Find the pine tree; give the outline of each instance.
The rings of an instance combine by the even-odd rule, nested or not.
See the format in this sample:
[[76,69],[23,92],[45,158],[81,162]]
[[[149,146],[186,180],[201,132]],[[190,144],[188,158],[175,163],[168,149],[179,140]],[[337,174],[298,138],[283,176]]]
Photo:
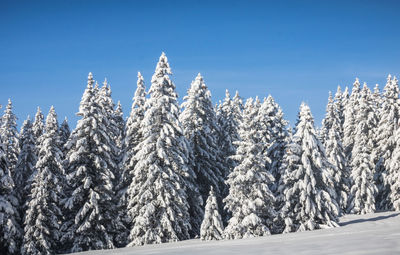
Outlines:
[[115,137],[116,141],[116,145],[119,150],[121,150],[120,154],[121,154],[119,159],[118,162],[121,162],[122,160],[122,146],[125,134],[125,121],[123,115],[123,110],[120,101],[118,101],[117,104],[117,106],[115,110],[113,115],[114,121],[116,124],[117,130],[116,128],[116,133]]
[[116,187],[116,191],[118,199],[118,216],[123,224],[122,227],[117,234],[115,238],[117,247],[122,247],[127,245],[129,241],[128,239],[131,227],[131,220],[127,212],[127,190],[132,181],[133,174],[136,163],[134,157],[139,149],[137,147],[143,136],[141,132],[140,126],[143,120],[145,109],[144,107],[146,99],[146,95],[143,77],[139,71],[138,74],[137,87],[134,96],[130,114],[125,125],[124,136],[121,147],[123,156],[121,164],[122,172]]
[[10,254],[19,254],[19,247],[21,236],[22,231],[18,222],[20,218],[17,208],[18,208],[18,204],[17,199],[14,195],[14,190],[15,186],[10,172],[8,168],[8,164],[4,145],[0,140],[0,251],[6,255]]
[[15,190],[16,196],[19,202],[19,208],[21,219],[21,226],[27,209],[27,204],[28,200],[31,190],[31,184],[33,179],[36,172],[35,166],[37,161],[37,156],[36,151],[35,140],[31,120],[29,118],[24,121],[19,137],[19,152],[18,158],[15,169],[15,176],[14,180],[15,184]]
[[376,125],[376,116],[374,110],[373,103],[371,99],[371,93],[365,83],[360,95],[359,100],[359,107],[356,115],[354,119],[355,127],[354,148],[353,146],[351,166],[352,170],[351,175],[350,204],[349,202],[348,212],[358,214],[363,214],[373,212],[375,211],[375,195],[377,190],[375,185],[373,182],[373,175],[374,165],[373,158],[371,154],[373,147],[373,130]]
[[333,121],[338,121],[338,116],[337,112],[335,108],[334,101],[332,95],[333,94],[329,91],[328,103],[327,104],[325,117],[322,122],[322,126],[320,134],[320,140],[324,145],[329,138],[329,133],[333,125]]
[[[389,197],[388,198],[391,205],[391,209],[393,209],[396,211],[400,211],[400,128],[397,128],[394,135],[394,149],[392,153],[392,158],[385,160],[385,165],[389,170],[385,179],[386,182],[390,189]],[[400,120],[397,121],[398,125],[400,124]]]
[[360,94],[360,83],[357,77],[355,83],[354,81],[352,92],[345,107],[345,119],[343,129],[344,134],[343,137],[343,144],[345,151],[346,158],[349,162],[352,157],[352,152],[354,144],[355,128],[356,124],[355,121],[355,117],[358,113],[357,114],[358,109]]
[[152,79],[152,84],[149,92],[150,96],[145,105],[146,110],[141,128],[143,138],[138,146],[139,150],[134,157],[137,162],[134,169],[132,182],[128,190],[128,213],[132,220],[132,226],[129,246],[177,241],[189,238],[190,223],[185,185],[185,178],[190,170],[188,166],[189,144],[183,133],[181,125],[178,119],[179,109],[175,87],[169,77],[171,71],[166,55],[162,53]]
[[[59,130],[60,136],[60,140],[63,147],[67,142],[71,133],[70,128],[68,122],[68,120],[65,116],[65,118],[61,125],[60,126]],[[63,150],[64,152],[64,149]]]
[[336,109],[337,115],[339,122],[339,124],[337,132],[339,132],[340,138],[343,144],[344,131],[343,128],[344,128],[345,116],[345,110],[348,97],[347,86],[344,92],[342,94],[341,88],[342,87],[338,86],[337,91],[335,95],[333,105],[334,103],[334,108]]
[[46,125],[45,132],[42,137],[38,159],[36,165],[37,173],[33,180],[31,191],[31,200],[29,201],[24,224],[25,233],[22,248],[22,254],[55,254],[60,250],[59,241],[61,236],[60,225],[62,218],[61,200],[63,199],[63,194],[65,182],[64,175],[65,173],[62,162],[63,155],[62,155],[60,138],[58,128],[57,116],[52,106],[46,120]]
[[19,153],[18,140],[17,119],[12,110],[12,103],[9,98],[8,103],[6,108],[2,117],[1,127],[0,132],[1,137],[5,147],[6,158],[8,163],[9,170],[13,179],[15,174],[15,166],[17,162]]
[[339,213],[338,205],[335,199],[336,195],[334,188],[332,173],[332,166],[327,160],[323,146],[317,138],[314,126],[314,121],[309,107],[303,103],[300,107],[299,115],[292,141],[287,147],[282,167],[286,170],[282,180],[282,184],[280,187],[281,201],[284,201],[281,211],[281,216],[284,222],[285,226],[284,232],[302,231],[311,230],[322,228],[337,227],[337,217]]
[[283,113],[281,109],[278,104],[274,101],[273,97],[269,95],[264,101],[261,106],[257,118],[257,120],[260,126],[261,138],[263,143],[265,147],[264,151],[265,157],[269,159],[266,163],[266,169],[273,175],[275,182],[270,185],[270,189],[275,193],[277,189],[277,185],[281,177],[281,171],[280,171],[284,153],[284,149],[286,145],[289,135],[286,127],[288,122],[283,118]]
[[210,189],[209,196],[208,196],[205,208],[204,220],[202,222],[200,230],[200,240],[219,240],[223,239],[223,233],[224,233],[222,221],[219,211],[219,208],[213,186],[211,186]]
[[224,164],[225,168],[223,172],[225,179],[234,168],[235,166],[235,161],[229,157],[236,153],[236,147],[233,142],[239,140],[238,130],[241,117],[242,106],[242,102],[237,92],[233,101],[230,97],[229,91],[226,89],[226,96],[223,102],[218,106],[217,113],[217,119],[220,129],[219,142],[222,156],[225,160]]
[[37,110],[34,121],[32,129],[33,129],[34,136],[35,140],[35,143],[37,151],[39,150],[40,139],[44,131],[44,117],[41,111],[40,107],[38,107]]
[[121,144],[119,139],[122,137],[120,123],[116,122],[121,117],[120,114],[116,117],[115,106],[111,96],[111,90],[110,86],[105,78],[105,80],[100,90],[95,94],[95,99],[96,103],[99,107],[101,112],[100,118],[103,126],[107,135],[110,139],[106,143],[110,150],[111,158],[107,161],[108,166],[115,176],[115,180],[119,179],[120,172],[119,165],[121,158],[121,147],[118,146],[118,143]]
[[273,220],[276,216],[273,204],[275,199],[268,186],[274,181],[272,174],[268,172],[265,168],[267,158],[263,154],[263,150],[266,145],[262,142],[261,135],[257,127],[257,121],[258,109],[251,98],[246,103],[242,121],[239,130],[240,139],[236,153],[232,158],[237,161],[237,165],[228,177],[227,183],[229,187],[229,194],[224,200],[226,209],[232,213],[232,217],[229,221],[228,225],[225,229],[225,237],[229,239],[235,239],[269,235]]
[[341,210],[344,212],[347,208],[349,185],[349,176],[346,159],[342,142],[342,114],[341,110],[343,110],[340,100],[342,99],[341,96],[340,88],[339,86],[337,94],[335,98],[340,101],[334,101],[330,92],[326,109],[326,114],[322,123],[323,125],[322,129],[323,145],[326,150],[326,154],[328,161],[335,167],[332,175],[334,182],[337,195],[337,201]]
[[[210,186],[213,186],[217,195],[218,201],[222,200],[222,192],[224,189],[224,183],[223,168],[220,157],[220,152],[218,148],[218,135],[219,129],[211,100],[211,94],[204,82],[203,78],[199,73],[184,98],[185,102],[181,105],[184,109],[179,118],[183,127],[184,134],[191,144],[193,155],[193,166],[199,191],[202,196],[202,199],[197,198],[190,201],[190,210],[192,221],[192,227],[195,233],[199,234],[201,222],[203,217],[202,201],[206,200],[209,193]],[[191,195],[196,197],[196,194]]]
[[399,89],[396,78],[392,79],[389,74],[383,94],[381,110],[379,114],[379,123],[377,127],[376,137],[377,145],[377,155],[378,161],[376,165],[375,182],[378,189],[378,193],[376,199],[378,209],[391,209],[389,194],[391,193],[390,183],[387,179],[388,175],[392,172],[391,161],[392,154],[396,147],[396,138],[398,123],[400,119],[400,110]]
[[63,237],[62,242],[70,242],[71,247],[70,252],[76,252],[94,249],[105,249],[114,248],[113,240],[115,225],[115,221],[117,214],[115,211],[113,186],[114,176],[112,170],[112,149],[109,144],[111,138],[105,125],[106,122],[103,109],[98,103],[97,93],[97,89],[93,87],[93,76],[89,72],[87,87],[82,98],[78,114],[81,118],[68,143],[66,148],[70,148],[67,156],[68,164],[68,180],[70,187],[69,197],[65,201],[65,207],[69,210],[68,215],[70,216],[65,222],[63,228],[66,229],[66,233]]

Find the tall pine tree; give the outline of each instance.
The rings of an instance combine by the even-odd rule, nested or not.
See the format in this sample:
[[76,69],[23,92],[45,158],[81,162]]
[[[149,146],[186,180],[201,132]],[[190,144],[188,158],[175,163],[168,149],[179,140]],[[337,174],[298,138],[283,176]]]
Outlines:
[[[199,73],[192,83],[187,95],[184,98],[185,102],[181,105],[184,109],[179,118],[183,127],[184,134],[191,144],[193,155],[193,168],[197,178],[197,183],[202,199],[197,198],[195,199],[190,198],[190,211],[192,219],[192,227],[195,232],[199,233],[201,223],[203,219],[203,210],[201,206],[202,201],[206,201],[209,193],[210,186],[213,186],[219,201],[222,201],[222,192],[224,189],[224,184],[223,167],[221,163],[220,152],[218,146],[218,135],[219,129],[211,100],[211,94],[204,82],[203,78]],[[196,194],[191,195],[196,197]]]
[[269,188],[270,184],[274,181],[272,174],[266,170],[265,166],[268,159],[263,153],[265,146],[258,128],[257,118],[258,112],[257,103],[250,98],[246,103],[242,121],[239,130],[240,139],[236,153],[232,158],[237,161],[237,165],[228,177],[227,183],[229,187],[229,194],[224,200],[226,209],[232,213],[232,217],[229,221],[228,225],[225,229],[225,237],[229,239],[247,238],[248,237],[269,235],[271,230],[273,219],[277,216],[274,207],[274,196]]
[[62,156],[61,144],[58,127],[57,116],[52,106],[46,120],[46,126],[44,135],[42,136],[38,158],[36,165],[37,173],[33,180],[31,191],[31,200],[29,201],[24,224],[25,231],[22,248],[22,254],[54,254],[59,252],[61,248],[60,244],[60,239],[62,235],[60,231],[60,224],[63,220],[62,207],[61,201],[64,197],[65,173],[62,162],[63,154]]
[[13,179],[15,174],[15,168],[18,158],[19,151],[18,142],[18,137],[17,122],[16,124],[17,118],[12,110],[12,103],[9,98],[6,108],[2,117],[0,132],[1,137],[3,141],[5,147],[5,151],[9,169]]
[[[392,154],[396,147],[396,134],[398,127],[398,123],[400,119],[400,110],[399,89],[396,78],[392,79],[390,74],[387,79],[387,82],[383,92],[382,105],[380,113],[379,123],[377,127],[376,137],[377,145],[377,155],[378,161],[376,165],[375,182],[378,189],[378,193],[376,199],[378,209],[391,209],[391,201],[389,197],[391,190],[390,183],[387,178],[390,173],[393,172],[391,168],[391,162]],[[398,170],[395,166],[396,171]]]
[[78,114],[81,118],[77,125],[66,148],[70,148],[67,156],[68,162],[68,180],[71,189],[68,198],[65,202],[65,206],[69,209],[69,217],[65,223],[66,234],[62,240],[70,241],[71,248],[70,252],[77,252],[87,250],[114,248],[113,239],[115,226],[116,212],[116,208],[114,204],[114,195],[113,186],[114,176],[112,170],[114,166],[112,154],[112,149],[109,143],[111,139],[109,131],[105,125],[107,121],[103,108],[98,103],[98,89],[93,87],[94,82],[92,74],[89,72],[87,87],[83,95],[80,105]]
[[336,194],[334,187],[332,173],[332,166],[327,160],[323,146],[316,136],[316,132],[314,126],[314,121],[309,107],[303,103],[300,107],[299,115],[292,141],[287,147],[282,167],[286,170],[282,180],[282,184],[280,187],[282,196],[280,199],[283,203],[281,214],[285,227],[284,232],[302,231],[311,230],[322,228],[337,227],[339,209],[336,200]]
[[374,167],[374,163],[372,153],[373,145],[373,132],[376,125],[376,117],[372,100],[371,99],[371,92],[365,83],[360,95],[359,100],[359,105],[355,116],[354,117],[355,129],[354,144],[352,153],[351,168],[351,185],[348,212],[352,213],[361,214],[369,213],[375,211],[375,199],[374,197],[377,191],[376,187],[373,181]]
[[129,246],[177,241],[189,238],[190,222],[185,185],[185,178],[190,170],[188,166],[189,144],[183,133],[182,127],[178,119],[179,111],[175,86],[170,79],[171,70],[166,56],[163,52],[156,67],[149,92],[150,96],[145,105],[146,110],[141,128],[143,139],[138,145],[140,149],[135,155],[136,163],[133,174],[133,180],[128,190],[128,213],[132,220],[132,226]]

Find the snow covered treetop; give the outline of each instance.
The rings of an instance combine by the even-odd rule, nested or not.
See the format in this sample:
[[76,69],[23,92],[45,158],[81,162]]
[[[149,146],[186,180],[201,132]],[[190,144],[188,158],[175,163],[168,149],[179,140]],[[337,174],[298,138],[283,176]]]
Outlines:
[[46,133],[50,133],[50,132],[58,130],[58,126],[57,117],[54,107],[55,106],[51,106],[49,113],[47,116],[46,121],[45,130],[46,128]]
[[90,71],[88,75],[87,87],[90,87],[88,86],[92,87],[94,82],[92,73]]
[[157,64],[154,75],[153,76],[152,80],[156,77],[161,77],[165,75],[166,74],[172,74],[168,61],[167,57],[163,51],[162,53]]
[[303,102],[300,107],[299,116],[299,120],[300,122],[304,121],[309,122],[312,124],[310,125],[314,125],[314,119],[311,113],[310,107],[305,103]]

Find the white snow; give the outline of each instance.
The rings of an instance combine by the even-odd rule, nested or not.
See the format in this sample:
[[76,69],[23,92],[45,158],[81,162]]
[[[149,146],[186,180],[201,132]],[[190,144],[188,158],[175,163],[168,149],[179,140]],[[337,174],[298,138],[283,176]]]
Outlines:
[[170,243],[134,247],[110,250],[94,251],[85,252],[80,254],[104,255],[153,254],[195,255],[218,254],[287,254],[294,254],[298,255],[305,254],[309,255],[316,254],[349,254],[354,255],[377,254],[381,255],[390,254],[400,254],[400,212],[392,212],[375,213],[363,215],[346,215],[340,219],[340,223],[341,227],[328,229],[275,235],[270,236],[236,240],[208,241],[192,240]]

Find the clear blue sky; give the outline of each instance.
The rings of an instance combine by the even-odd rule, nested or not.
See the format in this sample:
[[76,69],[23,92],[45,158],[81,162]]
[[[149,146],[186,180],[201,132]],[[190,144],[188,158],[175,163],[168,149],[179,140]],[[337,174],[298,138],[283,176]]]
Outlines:
[[270,93],[284,110],[286,118],[294,124],[300,103],[304,101],[309,104],[318,126],[323,116],[329,90],[336,90],[337,85],[351,85],[357,76],[371,87],[378,83],[383,87],[387,74],[400,75],[400,1],[204,1],[26,1],[8,1],[0,0],[0,104],[6,104],[8,98],[12,98],[19,123],[29,114],[34,116],[37,106],[41,106],[46,114],[51,105],[55,106],[60,120],[66,115],[75,127],[79,102],[86,85],[88,71],[93,72],[95,79],[102,82],[105,76],[112,85],[113,98],[122,102],[125,114],[129,113],[132,97],[135,89],[137,71],[141,71],[148,87],[158,58],[162,51],[166,52],[174,74],[173,78],[181,99],[198,72],[202,73],[215,101],[222,99],[226,88],[233,92],[237,89],[242,97],[266,96]]

